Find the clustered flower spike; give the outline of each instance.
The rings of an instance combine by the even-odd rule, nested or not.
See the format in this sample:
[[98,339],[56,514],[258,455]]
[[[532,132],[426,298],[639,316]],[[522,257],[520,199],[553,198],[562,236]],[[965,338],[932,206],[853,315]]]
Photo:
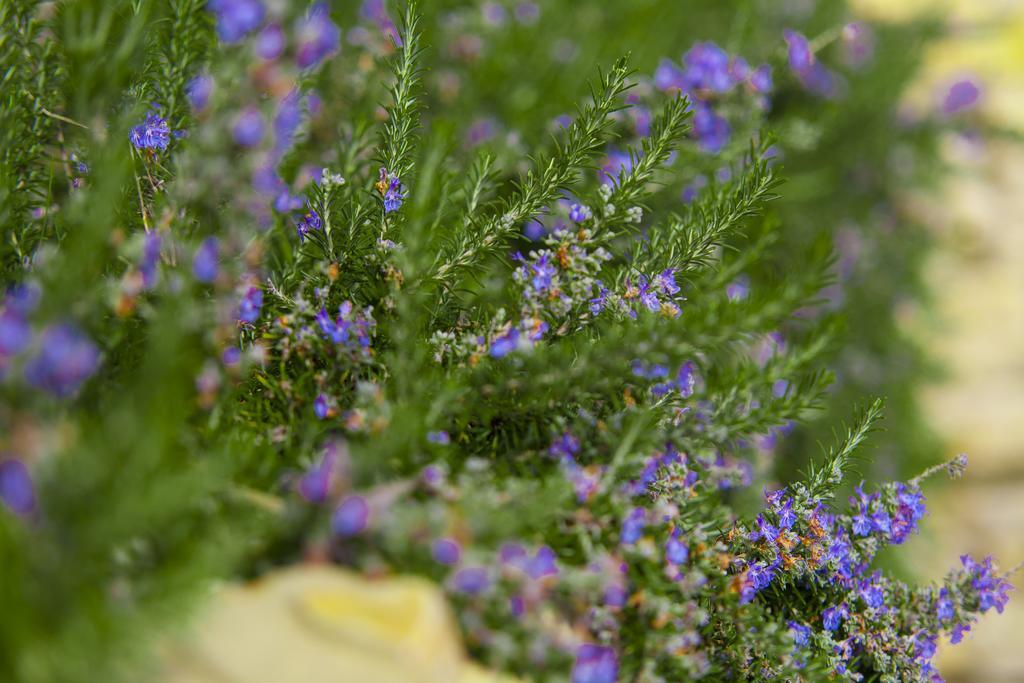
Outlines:
[[172,133],[166,120],[156,111],[150,111],[142,123],[132,128],[129,133],[129,140],[134,147],[140,150],[164,150],[168,147]]
[[318,213],[315,210],[311,209],[296,221],[296,228],[300,241],[304,241],[307,236],[312,232],[318,232],[323,230],[323,223]]
[[383,206],[386,215],[398,210],[402,205],[407,195],[401,182],[397,175],[388,172],[386,168],[381,167],[379,171],[379,176],[378,180],[374,185],[383,198]]
[[372,309],[368,307],[360,311],[355,308],[351,301],[344,301],[339,307],[337,316],[333,317],[322,307],[316,316],[316,321],[322,334],[334,344],[365,352],[369,352],[376,323],[372,315]]
[[739,56],[731,56],[715,43],[709,41],[696,43],[682,58],[682,66],[668,59],[662,59],[654,74],[654,85],[662,91],[679,91],[685,93],[694,105],[693,130],[701,149],[710,154],[717,154],[730,139],[731,127],[727,119],[716,110],[716,103],[741,84],[765,106],[764,99],[772,88],[771,68],[767,63],[751,69],[746,60]]

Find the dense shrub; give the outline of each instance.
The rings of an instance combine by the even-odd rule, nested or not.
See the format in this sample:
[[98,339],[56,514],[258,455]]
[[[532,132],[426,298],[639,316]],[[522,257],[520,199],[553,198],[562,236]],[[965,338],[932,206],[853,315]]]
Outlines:
[[[915,532],[925,511],[923,477],[942,470],[959,475],[964,459],[922,470],[932,444],[916,418],[910,393],[923,368],[893,322],[894,307],[918,296],[914,272],[925,240],[892,206],[894,189],[925,181],[938,115],[897,122],[897,103],[928,27],[873,29],[851,21],[838,2],[804,13],[750,3],[513,3],[398,10],[370,0],[358,8],[300,7],[249,0],[39,3],[17,0],[3,4],[0,188],[6,297],[0,317],[0,370],[3,374],[0,545],[0,672],[5,680],[48,681],[126,677],[147,649],[136,647],[212,576],[254,576],[312,553],[369,573],[419,573],[449,590],[473,656],[493,666],[544,680],[913,680],[937,679],[931,660],[940,636],[959,640],[980,613],[1005,605],[1009,584],[990,562],[967,558],[938,585],[910,585],[877,569],[874,556]],[[896,482],[841,488],[866,440],[877,439]],[[853,407],[853,396],[868,401],[822,455],[808,443]],[[891,393],[899,428],[873,437],[883,404],[865,395]]]

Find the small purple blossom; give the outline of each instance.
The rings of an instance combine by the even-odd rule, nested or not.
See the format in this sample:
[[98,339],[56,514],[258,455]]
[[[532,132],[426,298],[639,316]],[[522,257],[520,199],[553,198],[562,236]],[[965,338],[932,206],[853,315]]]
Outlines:
[[239,42],[249,33],[257,29],[262,23],[265,13],[265,9],[261,0],[208,0],[207,8],[215,14],[217,32],[221,41],[228,44]]
[[505,333],[495,338],[490,344],[489,353],[493,358],[501,358],[507,355],[516,349],[518,345],[520,333],[518,328],[512,327]]
[[360,534],[367,528],[369,521],[369,507],[363,496],[351,495],[342,500],[335,510],[332,519],[332,528],[335,534],[342,537],[350,537]]
[[629,546],[635,544],[641,537],[646,524],[646,510],[641,507],[634,507],[623,522],[621,531],[620,540],[621,544]]
[[427,433],[427,440],[428,442],[440,445],[446,445],[450,444],[450,437],[447,431],[433,431]]
[[579,646],[571,675],[571,683],[617,683],[619,665],[617,656],[613,648],[588,643]]
[[16,515],[23,517],[29,515],[36,509],[36,498],[33,483],[28,469],[21,460],[13,458],[0,461],[0,502]]
[[379,173],[379,179],[377,185],[378,190],[382,193],[385,215],[398,210],[402,205],[408,193],[404,191],[405,189],[398,177],[393,174],[389,174],[385,168],[381,167]]
[[584,205],[577,204],[573,204],[570,209],[569,216],[570,220],[576,223],[581,223],[589,220],[592,216],[592,212],[590,208]]
[[1007,580],[996,574],[991,556],[985,558],[982,562],[978,562],[968,555],[962,555],[961,561],[964,568],[971,577],[971,588],[976,592],[979,604],[979,611],[985,612],[994,607],[998,613],[1002,612],[1009,599],[1008,593],[1013,587]]
[[325,419],[328,415],[329,411],[329,404],[327,396],[321,393],[314,399],[314,412],[317,418],[321,420]]
[[263,300],[263,293],[261,289],[257,287],[249,287],[245,293],[239,305],[237,316],[240,322],[252,324],[258,320],[261,311]]
[[807,71],[815,64],[815,58],[807,38],[802,34],[786,28],[783,33],[784,39],[788,48],[788,60],[790,68],[795,72],[799,74]]
[[666,543],[665,550],[665,558],[667,562],[673,565],[682,565],[686,563],[689,557],[689,550],[687,544],[680,539],[680,531],[676,528]]
[[693,130],[702,151],[711,154],[718,154],[729,140],[731,133],[731,128],[727,120],[715,112],[710,105],[699,101],[696,106],[693,118]]
[[38,353],[28,361],[24,369],[25,378],[30,385],[48,392],[60,398],[68,397],[76,393],[83,383],[95,372],[99,365],[99,352],[95,345],[75,327],[69,324],[62,324],[50,328],[43,334]]
[[467,567],[458,571],[452,579],[452,586],[456,591],[470,595],[477,595],[485,591],[490,585],[490,577],[486,568],[482,567]]
[[186,87],[186,94],[193,109],[197,111],[201,111],[205,109],[213,90],[214,83],[212,77],[207,74],[199,74],[190,80]]
[[298,41],[297,60],[298,66],[303,69],[315,66],[340,49],[340,31],[330,18],[329,6],[324,2],[316,2],[309,12],[299,23],[297,30]]
[[260,32],[256,40],[255,47],[256,54],[262,59],[269,61],[277,59],[284,50],[286,42],[284,33],[280,25],[275,23],[265,26]]
[[836,606],[827,608],[822,615],[822,623],[824,628],[829,631],[837,631],[843,620],[849,618],[849,611],[845,603]]
[[438,563],[443,565],[452,566],[458,564],[461,557],[461,549],[459,545],[455,540],[448,538],[439,538],[432,545],[431,551],[433,559]]
[[526,566],[527,573],[532,579],[537,580],[549,576],[556,576],[559,572],[556,560],[557,558],[553,550],[548,546],[544,545],[537,550],[533,557],[528,560]]
[[297,233],[301,243],[312,232],[317,231],[321,231],[323,227],[323,222],[316,210],[311,209],[296,221],[296,227]]
[[232,133],[234,139],[237,144],[243,147],[256,147],[261,141],[264,134],[264,123],[261,115],[259,111],[256,107],[248,107],[240,113],[233,124]]
[[324,453],[320,460],[311,467],[300,479],[298,485],[298,492],[307,501],[314,504],[319,504],[326,501],[331,488],[334,473],[338,458],[337,448],[324,448]]
[[800,648],[804,647],[809,643],[811,634],[811,629],[809,626],[793,621],[788,621],[787,626],[793,638],[795,647]]
[[192,272],[195,279],[200,282],[209,284],[215,281],[219,272],[219,244],[216,237],[207,237],[200,245],[193,256],[192,267]]
[[166,120],[154,111],[150,111],[142,123],[132,128],[129,133],[129,139],[133,146],[140,150],[165,150],[170,142],[171,131]]
[[956,114],[974,107],[980,99],[980,89],[974,81],[970,80],[961,80],[952,84],[947,91],[943,99],[941,107],[943,113],[949,115]]

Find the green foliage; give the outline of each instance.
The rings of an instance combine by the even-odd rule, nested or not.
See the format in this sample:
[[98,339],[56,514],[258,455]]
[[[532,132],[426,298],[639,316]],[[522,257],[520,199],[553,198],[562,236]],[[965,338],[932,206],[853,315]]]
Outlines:
[[[825,101],[806,91],[786,68],[781,29],[798,20],[830,64],[839,60],[833,33],[849,18],[842,3],[823,3],[799,17],[753,2],[546,2],[536,23],[506,17],[500,28],[470,2],[408,3],[397,41],[390,18],[339,6],[323,17],[289,4],[267,8],[289,37],[283,56],[253,57],[255,36],[230,44],[204,1],[38,3],[15,1],[0,5],[0,153],[4,284],[38,288],[40,301],[22,312],[14,289],[3,303],[3,325],[25,322],[31,340],[10,353],[0,338],[0,464],[28,462],[36,506],[19,517],[0,512],[0,679],[15,681],[133,680],[151,645],[214,579],[251,577],[317,550],[356,570],[429,575],[448,589],[474,658],[540,680],[565,680],[577,651],[550,631],[614,650],[622,681],[813,679],[831,675],[913,680],[929,673],[915,645],[952,627],[934,615],[940,586],[915,588],[884,578],[891,612],[862,614],[879,648],[839,662],[840,630],[820,627],[822,610],[858,597],[835,548],[854,518],[834,505],[844,478],[881,415],[882,400],[873,402],[824,456],[807,444],[865,395],[886,395],[892,430],[875,436],[878,468],[903,475],[931,457],[910,393],[923,368],[891,319],[897,302],[918,297],[919,232],[897,221],[893,192],[926,179],[936,123],[901,129],[892,120],[929,26],[879,28],[876,60],[862,71],[845,70],[845,97]],[[712,39],[776,70],[770,107],[748,82],[724,92],[662,93],[648,74],[697,40]],[[783,482],[793,497],[801,537],[755,538],[759,523],[781,524],[778,500],[762,512],[761,487]],[[957,622],[968,625],[983,608],[968,579],[975,567],[951,575],[941,588],[956,596]],[[557,578],[493,559],[508,542],[556,557]],[[294,54],[338,23],[349,38],[301,70]],[[849,554],[866,569],[888,539],[878,531],[851,536]],[[129,143],[129,132],[155,110],[166,122],[166,144]],[[713,105],[731,132],[719,151],[709,151],[704,107]],[[47,353],[64,325],[79,331],[91,353]],[[454,569],[432,555],[431,541],[458,538],[464,556]],[[478,596],[461,584],[464,569],[483,569],[491,582]],[[189,85],[202,73],[215,84],[207,103],[190,100]],[[907,516],[896,484],[871,504]],[[847,222],[863,257],[852,262],[836,232]],[[794,650],[793,621],[815,630],[807,650]],[[627,542],[626,523],[637,509],[646,516],[642,537]],[[909,174],[888,161],[896,147],[917,163]],[[256,143],[238,129],[255,111],[261,125]],[[774,561],[770,586],[755,587],[753,576]],[[610,586],[631,597],[619,606],[602,597]],[[509,615],[509,598],[527,599],[522,615]]]

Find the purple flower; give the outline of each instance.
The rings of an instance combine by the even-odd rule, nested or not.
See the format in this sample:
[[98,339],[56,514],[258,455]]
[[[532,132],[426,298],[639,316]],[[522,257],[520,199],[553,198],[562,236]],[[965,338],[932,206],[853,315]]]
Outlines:
[[606,586],[603,598],[604,604],[610,607],[616,607],[620,608],[626,605],[628,597],[628,592],[625,586],[618,582],[614,582]]
[[320,393],[314,401],[314,411],[317,418],[321,420],[325,419],[327,417],[329,410],[329,404],[326,395]]
[[714,42],[708,41],[695,44],[684,56],[683,60],[686,67],[685,79],[689,90],[708,90],[718,93],[728,92],[736,84],[733,75],[730,71],[730,62],[729,55]]
[[194,276],[197,281],[208,284],[216,280],[219,270],[219,244],[217,238],[213,237],[207,237],[200,245],[194,255],[192,265],[192,271]]
[[24,350],[30,343],[32,334],[30,325],[24,314],[11,305],[9,297],[6,309],[0,315],[0,366],[4,357],[12,356]]
[[772,395],[776,398],[781,398],[785,396],[788,389],[789,383],[787,380],[781,379],[775,381],[772,386]]
[[793,502],[791,498],[786,497],[780,506],[775,507],[775,511],[777,516],[780,529],[790,529],[796,521],[796,515],[792,509]]
[[310,209],[304,216],[296,221],[296,228],[301,243],[310,232],[322,230],[323,225],[322,220],[319,215],[315,210]]
[[331,486],[338,455],[337,449],[329,447],[324,449],[324,453],[321,459],[303,475],[298,484],[298,490],[301,496],[309,502],[315,504],[323,503],[327,499]]
[[666,91],[673,89],[682,89],[686,86],[685,74],[676,63],[668,59],[662,59],[655,71],[654,76],[654,81],[655,85],[659,90]]
[[282,53],[285,47],[285,37],[281,28],[277,23],[266,25],[259,34],[256,40],[255,47],[256,53],[260,58],[268,61],[277,59]]
[[575,662],[572,670],[571,683],[616,683],[619,665],[616,653],[613,648],[586,643],[581,645],[577,651]]
[[297,65],[303,69],[315,66],[340,48],[340,31],[330,18],[328,5],[324,2],[316,2],[305,18],[300,21],[297,32],[298,38]]
[[879,581],[881,575],[877,572],[872,576],[870,581],[861,581],[859,592],[861,598],[868,607],[872,609],[880,609],[884,604],[885,592]]
[[574,455],[580,453],[580,439],[567,432],[555,439],[548,448],[549,455],[560,460],[571,460]]
[[687,361],[681,365],[676,375],[675,384],[682,398],[688,398],[694,394],[696,382],[696,370],[693,362]]
[[958,113],[974,107],[977,103],[980,97],[980,91],[976,83],[970,80],[962,80],[952,84],[945,95],[942,104],[942,109],[943,113],[950,115]]
[[519,329],[513,326],[504,334],[494,339],[491,343],[489,353],[493,358],[501,358],[509,354],[517,348],[520,334]]
[[481,593],[489,587],[490,583],[490,577],[486,568],[482,567],[468,567],[460,570],[455,574],[452,580],[453,587],[456,591],[470,595],[476,595]]
[[849,618],[849,612],[845,603],[835,607],[830,607],[823,611],[822,617],[823,627],[827,630],[835,632],[838,629],[844,619]]
[[597,296],[589,300],[589,309],[592,315],[597,315],[603,311],[607,303],[607,299],[609,291],[600,281],[596,281],[595,283],[599,290]]
[[244,147],[254,147],[258,145],[263,138],[264,130],[264,123],[261,115],[259,111],[256,107],[247,107],[236,119],[232,131],[233,137],[236,143]]
[[481,12],[484,23],[493,27],[503,26],[507,19],[507,12],[504,6],[497,2],[491,1],[482,3]]
[[263,294],[261,289],[257,287],[249,287],[243,297],[240,303],[237,315],[239,321],[252,324],[258,320],[262,306],[263,300]]
[[645,275],[640,275],[638,282],[638,297],[641,303],[650,311],[656,311],[660,310],[661,304],[656,291],[652,284]]
[[641,507],[634,507],[623,522],[621,532],[620,541],[622,545],[632,545],[636,543],[642,535],[646,522],[646,510]]
[[391,213],[398,210],[402,205],[407,194],[397,177],[392,177],[383,198],[383,205],[385,214]]
[[159,260],[162,241],[160,235],[155,232],[150,232],[145,235],[142,260],[139,267],[139,271],[142,275],[143,285],[146,288],[152,288],[156,283],[158,275],[157,266]]
[[964,567],[971,576],[971,587],[977,594],[980,612],[985,612],[994,607],[1001,614],[1009,599],[1008,591],[1013,589],[1011,584],[1003,578],[995,574],[992,556],[987,557],[980,563],[967,555],[962,555],[961,560]]
[[132,128],[129,133],[129,140],[138,150],[153,149],[165,150],[169,144],[171,132],[166,120],[154,111],[150,111],[142,123]]
[[680,532],[677,528],[670,537],[665,546],[665,557],[667,562],[673,565],[682,565],[687,562],[689,554],[688,546],[680,538]]
[[559,573],[556,561],[556,556],[553,550],[548,546],[544,545],[538,549],[533,558],[529,559],[526,566],[526,570],[528,574],[532,579],[537,580],[547,576],[553,576]]
[[442,445],[448,445],[450,442],[450,437],[447,431],[433,431],[427,433],[427,441],[431,443]]
[[787,626],[793,638],[795,646],[799,648],[806,646],[809,642],[811,634],[811,630],[809,626],[793,621],[788,621]]
[[207,8],[216,15],[216,28],[221,41],[229,44],[238,42],[262,24],[265,10],[263,4],[260,0],[208,0]]
[[947,622],[953,618],[955,614],[954,606],[952,601],[949,596],[949,592],[947,588],[942,588],[936,601],[935,609],[936,615],[940,622]]
[[592,212],[590,208],[584,205],[577,204],[573,204],[570,209],[569,216],[570,220],[576,223],[581,223],[589,220],[592,216]]
[[0,502],[15,514],[21,516],[27,516],[34,511],[36,504],[34,488],[28,469],[20,459],[11,458],[0,462]]
[[664,293],[668,295],[672,295],[678,293],[680,289],[675,280],[675,269],[669,268],[655,276],[655,281],[659,289]]
[[810,48],[809,42],[805,36],[789,29],[785,29],[783,33],[784,39],[788,47],[788,60],[790,68],[796,73],[801,74],[809,70],[815,63],[815,58]]
[[465,137],[465,142],[468,147],[475,147],[493,138],[497,132],[498,128],[498,122],[492,117],[483,117],[474,121],[467,131]]
[[356,495],[351,495],[342,500],[334,512],[332,519],[332,528],[335,534],[344,537],[350,537],[360,534],[367,528],[369,520],[369,506],[363,497]]
[[773,86],[772,72],[770,64],[762,64],[756,68],[750,73],[748,81],[752,89],[756,92],[762,94],[766,94],[770,92]]
[[434,560],[440,564],[450,566],[456,565],[459,561],[461,556],[461,548],[457,542],[448,538],[436,539],[432,546],[432,556]]
[[186,94],[193,109],[197,111],[201,111],[206,108],[209,98],[212,93],[214,83],[212,77],[206,74],[199,74],[189,81],[186,87]]
[[693,131],[697,138],[700,148],[707,153],[716,154],[723,148],[730,138],[731,129],[727,120],[718,114],[707,104],[699,101],[696,106],[693,118]]
[[49,328],[43,335],[38,354],[27,362],[24,372],[28,384],[62,398],[76,393],[82,384],[95,372],[99,365],[99,353],[95,345],[76,328],[68,323]]
[[950,638],[951,644],[957,644],[961,642],[965,633],[970,631],[971,629],[970,625],[958,623],[954,625],[951,631]]

